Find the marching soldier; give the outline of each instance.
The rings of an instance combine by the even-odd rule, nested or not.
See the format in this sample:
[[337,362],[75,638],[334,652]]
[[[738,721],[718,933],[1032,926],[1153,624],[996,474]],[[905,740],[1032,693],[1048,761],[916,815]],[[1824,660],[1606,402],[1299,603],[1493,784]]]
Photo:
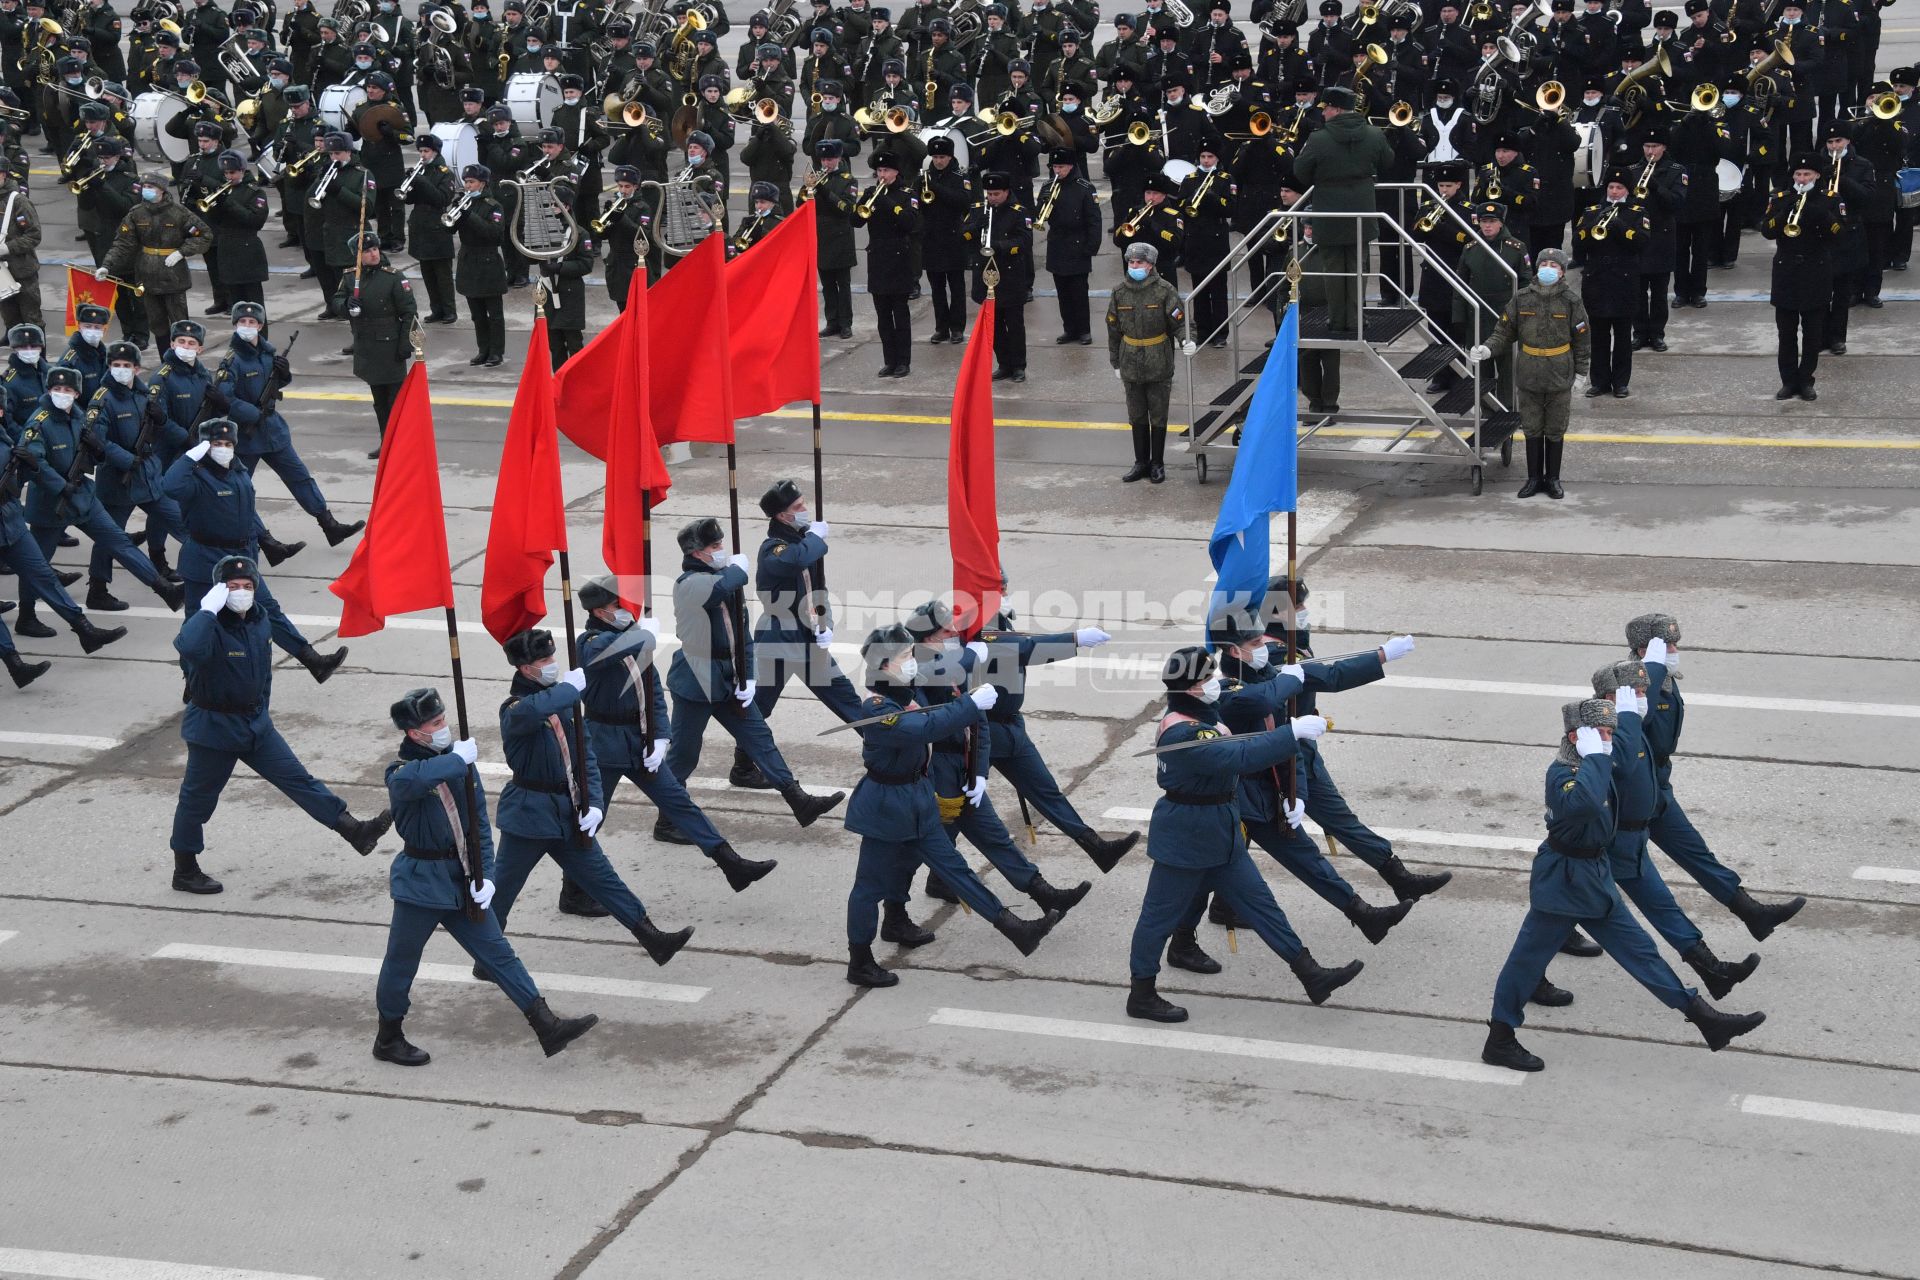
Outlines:
[[[9,452],[0,465],[0,564],[17,575],[24,595],[42,600],[71,627],[87,654],[125,636],[126,628],[101,629],[91,622],[68,594],[60,578],[55,574],[28,527],[20,497],[23,485],[32,479],[41,465],[36,454],[24,444],[13,443],[4,428],[0,426],[0,442]],[[0,617],[0,657],[17,687],[23,687],[50,668],[48,663],[27,664],[18,654],[4,619]],[[20,632],[30,638],[50,638],[55,632],[46,624],[36,622],[36,630]]]
[[1826,324],[1831,297],[1830,253],[1843,227],[1840,212],[1822,184],[1824,169],[1815,155],[1806,152],[1792,159],[1790,184],[1772,192],[1761,222],[1761,235],[1775,244],[1769,301],[1775,310],[1778,339],[1777,360],[1781,381],[1775,400],[1799,399],[1816,400],[1815,381],[1819,355],[1827,343]]
[[1012,180],[1004,171],[990,171],[982,177],[983,198],[972,210],[961,234],[974,252],[972,296],[976,304],[984,303],[989,295],[984,273],[991,263],[1001,276],[996,294],[994,348],[997,366],[992,379],[1025,382],[1027,357],[1025,307],[1034,277],[1031,216],[1028,207],[1011,198]]
[[[186,708],[182,714],[181,735],[187,745],[187,759],[172,825],[173,889],[194,894],[218,894],[224,887],[201,869],[197,861],[205,846],[204,830],[237,763],[243,763],[298,804],[307,814],[342,837],[362,856],[370,854],[393,821],[386,809],[370,820],[355,819],[345,802],[306,770],[272,722],[270,708],[272,675],[271,622],[258,569],[247,555],[224,555],[207,569],[213,580],[173,641],[186,677]],[[198,462],[210,446],[205,439],[181,459]]]
[[1177,342],[1189,356],[1196,348],[1188,336],[1185,310],[1173,285],[1154,271],[1158,251],[1148,242],[1130,244],[1125,251],[1126,279],[1114,287],[1107,313],[1109,359],[1125,391],[1134,449],[1134,465],[1122,478],[1129,483],[1145,478],[1156,484],[1165,482],[1164,453],[1169,400],[1175,368],[1173,346]]
[[1559,249],[1542,250],[1533,281],[1514,293],[1492,334],[1470,353],[1473,359],[1486,360],[1491,351],[1505,351],[1517,344],[1520,357],[1515,363],[1516,408],[1526,440],[1528,478],[1516,496],[1524,498],[1544,490],[1551,499],[1563,498],[1560,470],[1573,390],[1588,374],[1592,342],[1584,305],[1564,280],[1566,253]]
[[[115,525],[124,530],[135,507],[146,513],[148,555],[159,575],[176,584],[182,579],[169,568],[165,552],[167,537],[185,538],[179,507],[161,489],[164,459],[178,454],[188,444],[187,432],[171,420],[139,374],[140,352],[132,343],[120,342],[107,347],[108,376],[88,403],[87,424],[100,436],[103,454],[95,478],[95,497]],[[89,564],[90,596],[96,587],[105,599],[111,599],[112,553],[96,542]]]
[[494,176],[486,165],[470,164],[461,172],[465,197],[457,198],[448,216],[460,210],[454,228],[461,242],[455,268],[457,292],[468,300],[470,320],[475,330],[476,352],[469,365],[499,366],[505,358],[504,298],[509,290],[508,271],[502,248],[506,240],[505,215],[499,203],[488,192]]
[[43,238],[39,216],[24,187],[24,179],[17,179],[10,173],[0,171],[0,219],[4,225],[4,250],[7,267],[19,291],[0,301],[0,316],[8,327],[26,323],[40,328],[43,324],[40,291],[38,249]]
[[1102,228],[1095,187],[1078,173],[1078,153],[1069,149],[1056,149],[1049,155],[1052,179],[1040,196],[1034,228],[1046,233],[1046,268],[1054,282],[1062,328],[1055,345],[1092,343],[1088,296],[1088,283]]
[[877,184],[861,195],[852,208],[852,220],[868,227],[868,290],[873,299],[883,356],[880,378],[905,378],[911,374],[912,338],[909,299],[918,279],[914,264],[914,241],[921,225],[917,196],[900,182],[901,161],[893,151],[879,151],[872,157]]
[[68,347],[57,363],[73,370],[81,376],[80,405],[90,407],[94,395],[107,378],[108,354],[104,338],[105,326],[111,316],[107,309],[92,303],[78,303],[75,307],[76,330],[69,339]]
[[248,160],[239,151],[222,151],[218,160],[222,181],[209,196],[212,202],[205,215],[218,250],[208,250],[208,268],[217,292],[236,302],[263,303],[263,286],[269,275],[267,255],[259,233],[270,217],[266,195],[247,178]]
[[1593,355],[1591,380],[1585,394],[1591,398],[1611,393],[1616,399],[1629,397],[1633,350],[1631,335],[1642,245],[1651,227],[1645,211],[1627,201],[1631,173],[1618,167],[1606,173],[1603,201],[1582,212],[1575,221],[1575,250],[1585,263],[1581,279],[1581,297],[1591,325]]
[[[418,305],[405,276],[386,263],[375,233],[370,230],[352,241],[359,246],[360,271],[341,280],[336,303],[349,319],[353,334],[354,375],[369,385],[382,442],[388,425],[390,412],[407,375],[412,353]],[[377,441],[368,458],[378,458],[381,443]]]
[[[567,1019],[554,1014],[506,939],[492,912],[494,848],[483,783],[475,766],[478,748],[472,738],[454,741],[442,699],[435,688],[410,689],[389,711],[403,738],[384,775],[395,829],[405,843],[391,863],[388,880],[394,908],[376,995],[379,1023],[372,1056],[402,1066],[426,1066],[431,1056],[405,1039],[402,1023],[411,1006],[410,991],[425,945],[440,926],[497,982],[533,1028],[548,1058],[596,1024],[596,1014]],[[476,853],[481,884],[475,885],[465,873],[462,860],[470,848]],[[469,901],[480,909],[474,920],[466,910]]]
[[818,164],[818,179],[802,191],[802,198],[813,198],[816,203],[817,270],[819,274],[825,323],[819,336],[852,338],[851,272],[857,258],[851,216],[860,191],[853,176],[845,166],[842,141],[826,136],[813,145]]
[[[999,694],[988,684],[936,706],[919,707],[915,695],[914,637],[898,623],[872,631],[863,647],[869,695],[862,704],[862,759],[865,771],[847,811],[846,828],[861,836],[860,858],[847,908],[850,983],[869,988],[896,986],[899,977],[876,962],[871,949],[878,930],[874,908],[884,902],[903,903],[915,869],[924,864],[1024,955],[1031,955],[1063,916],[1051,909],[1036,920],[1023,919],[1004,906],[961,858],[943,827],[939,801],[928,771],[931,746],[980,723],[983,712],[994,705]],[[918,945],[926,931],[916,930],[909,945]]]
[[443,141],[433,133],[423,133],[414,140],[420,163],[409,179],[403,182],[403,201],[410,206],[407,222],[407,243],[420,268],[429,303],[425,324],[457,324],[454,260],[458,249],[454,232],[442,224],[442,215],[454,198],[458,181],[442,157]]

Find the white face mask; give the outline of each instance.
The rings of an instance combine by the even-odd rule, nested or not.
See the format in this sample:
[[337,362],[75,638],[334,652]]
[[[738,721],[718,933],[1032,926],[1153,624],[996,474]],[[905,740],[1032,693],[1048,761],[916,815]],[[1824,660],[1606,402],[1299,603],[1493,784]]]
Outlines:
[[1594,94],[1583,98],[1584,105],[1588,107],[1596,107],[1602,102],[1602,96],[1598,94]]
[[257,343],[260,333],[260,326],[247,324],[245,325],[237,325],[234,330],[235,336],[249,343]]
[[1807,182],[1796,182],[1792,184],[1794,192],[1802,194],[1810,192],[1816,183],[1811,181]]
[[209,456],[212,461],[222,467],[230,467],[235,455],[235,448],[231,445],[216,445],[210,449]]
[[103,339],[103,331],[100,327],[84,326],[78,330],[82,340],[93,346],[99,346]]
[[252,588],[231,589],[227,602],[227,607],[236,613],[243,615],[249,611],[253,604],[255,593]]
[[1262,670],[1269,666],[1271,659],[1270,648],[1263,642],[1258,645],[1245,660],[1245,665],[1252,670]]
[[909,656],[895,663],[892,670],[895,677],[900,683],[912,683],[919,673],[919,665],[916,658]]
[[433,748],[439,751],[446,751],[451,745],[454,738],[450,727],[444,725],[431,734],[430,743]]
[[1435,100],[1435,109],[1441,111],[1446,111],[1451,110],[1454,104],[1454,99],[1450,97],[1437,97]]
[[612,612],[611,624],[621,630],[629,629],[635,621],[635,615],[623,608],[615,608]]
[[49,398],[55,408],[63,412],[70,411],[77,398],[76,394],[70,391],[58,390],[49,392]]
[[131,386],[134,378],[134,369],[127,366],[116,365],[109,368],[109,375],[122,386]]
[[1221,695],[1222,687],[1222,680],[1216,675],[1204,683],[1201,687],[1198,697],[1203,703],[1210,704],[1216,703]]
[[813,518],[810,512],[803,511],[792,513],[788,516],[789,521],[794,529],[804,532],[813,524]]
[[22,349],[14,353],[22,363],[29,366],[35,366],[40,362],[41,353],[40,349]]
[[563,93],[563,104],[571,106],[578,105],[581,100],[581,96],[578,92],[568,91]]
[[539,679],[542,685],[550,687],[558,682],[561,672],[560,666],[557,661],[549,661],[539,667]]
[[171,349],[176,358],[188,364],[196,363],[198,353],[197,348],[187,346],[180,344],[175,344]]

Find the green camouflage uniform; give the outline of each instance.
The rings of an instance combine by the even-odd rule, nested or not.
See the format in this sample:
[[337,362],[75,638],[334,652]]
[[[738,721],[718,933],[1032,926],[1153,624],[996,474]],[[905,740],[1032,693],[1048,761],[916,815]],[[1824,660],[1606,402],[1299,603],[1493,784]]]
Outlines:
[[1520,356],[1515,365],[1516,405],[1525,435],[1559,441],[1567,432],[1574,378],[1589,373],[1591,337],[1585,305],[1563,278],[1550,286],[1532,283],[1514,293],[1486,345],[1498,354],[1517,344]]
[[1110,364],[1118,370],[1123,384],[1134,438],[1136,462],[1162,463],[1176,348],[1187,338],[1186,315],[1176,288],[1156,272],[1140,283],[1125,277],[1113,290],[1107,313]]

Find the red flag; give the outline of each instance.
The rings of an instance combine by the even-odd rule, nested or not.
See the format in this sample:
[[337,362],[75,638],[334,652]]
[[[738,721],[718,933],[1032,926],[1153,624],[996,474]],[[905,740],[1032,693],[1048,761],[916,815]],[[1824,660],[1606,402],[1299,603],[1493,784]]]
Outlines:
[[419,361],[412,366],[392,408],[381,450],[366,527],[345,571],[328,589],[343,602],[339,636],[354,637],[383,629],[387,615],[453,606],[454,599],[426,364]]
[[817,310],[817,250],[814,202],[806,201],[759,243],[725,267],[733,406],[735,417],[755,417],[795,401],[819,402],[821,397],[820,356]]
[[[637,328],[644,334],[645,319],[633,319],[632,297],[643,290],[637,287],[629,293],[630,306],[564,363],[554,379],[554,395],[559,426],[569,441],[598,460],[606,460],[609,403],[608,392],[614,381],[616,361],[629,342],[631,332]],[[636,272],[636,286],[644,279],[643,273]]]
[[77,305],[95,302],[111,311],[115,304],[118,286],[114,282],[96,280],[90,272],[69,265],[67,269],[67,299],[65,317],[65,333],[70,336],[78,329]]
[[710,234],[649,289],[648,314],[659,319],[648,323],[647,359],[653,430],[660,444],[684,441],[727,443],[734,439],[734,414],[730,378],[725,363],[729,346],[729,316],[724,235]]
[[970,638],[1000,609],[1001,590],[995,473],[995,425],[991,383],[995,300],[989,298],[979,311],[959,373],[952,407],[949,458],[949,537],[953,566],[955,628]]
[[[613,376],[607,394],[606,417],[610,425],[607,441],[603,559],[609,570],[623,578],[638,578],[646,572],[646,525],[648,506],[663,501],[671,482],[653,434],[649,409],[649,383],[652,376],[645,342],[652,299],[649,291],[635,289],[629,294],[627,345],[612,362]],[[644,602],[645,590],[640,589],[629,602]]]
[[482,619],[487,629],[499,642],[536,624],[547,615],[543,582],[557,550],[568,549],[556,430],[554,390],[545,316],[536,317],[503,446],[486,549],[482,595]]

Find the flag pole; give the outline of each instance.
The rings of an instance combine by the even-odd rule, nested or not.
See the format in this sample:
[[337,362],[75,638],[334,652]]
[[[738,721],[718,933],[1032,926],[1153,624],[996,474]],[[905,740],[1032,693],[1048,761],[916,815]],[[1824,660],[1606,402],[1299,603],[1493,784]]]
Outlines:
[[[641,492],[642,532],[642,581],[641,620],[652,617],[651,580],[653,567],[651,544],[651,506],[650,491],[643,488]],[[662,736],[656,721],[653,697],[653,681],[658,679],[658,674],[651,660],[644,670],[639,695],[642,705],[642,718],[647,740],[646,749],[651,752],[654,743]]]
[[[736,690],[745,691],[750,681],[744,657],[746,642],[746,608],[743,589],[726,607],[732,617],[735,636],[732,657]],[[731,535],[731,550],[734,555],[743,554],[739,504],[736,442],[730,437],[727,443],[728,494]]]
[[[576,699],[571,714],[571,748],[573,780],[579,815],[584,818],[588,806],[589,787],[586,769],[585,736],[582,702]],[[561,579],[561,592],[568,664],[569,670],[579,666],[569,551],[563,547],[556,550]],[[536,327],[543,315],[549,287],[544,277],[535,282],[532,291]],[[576,847],[587,847],[593,839],[583,831],[577,830],[570,835]],[[550,350],[542,355],[550,362]]]
[[812,446],[814,509],[816,516],[824,519],[823,453],[822,448],[822,405],[816,398],[812,403]]
[[[477,847],[475,815],[480,809],[472,765],[464,771],[464,810],[462,818],[466,846],[462,855],[468,877],[473,888],[478,891],[484,882],[484,870]],[[455,606],[449,605],[444,610],[445,614],[459,739],[471,739]],[[486,912],[469,896],[463,905],[467,919],[477,923],[484,919]]]

